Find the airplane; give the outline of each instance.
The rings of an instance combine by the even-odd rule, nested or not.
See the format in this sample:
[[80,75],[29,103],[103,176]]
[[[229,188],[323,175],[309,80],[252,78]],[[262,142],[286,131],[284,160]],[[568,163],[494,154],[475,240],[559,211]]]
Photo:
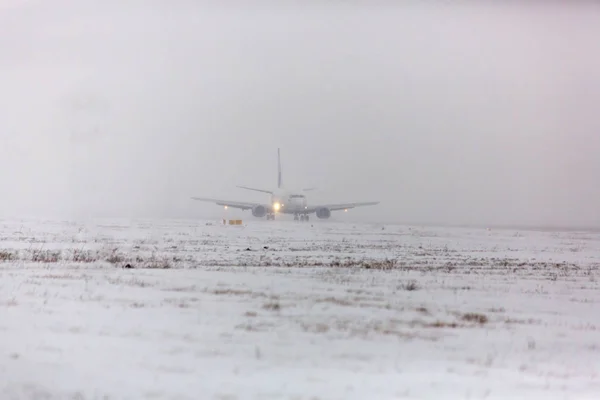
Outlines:
[[314,213],[320,219],[328,219],[331,215],[331,211],[346,210],[361,206],[378,205],[379,201],[347,203],[310,205],[304,193],[315,189],[313,188],[307,188],[300,191],[289,190],[284,188],[282,178],[280,154],[280,149],[278,148],[277,156],[278,168],[277,189],[273,190],[267,190],[254,188],[243,186],[237,186],[238,188],[270,194],[271,196],[270,203],[245,202],[221,200],[211,198],[193,197],[191,198],[198,201],[211,202],[223,206],[227,209],[228,207],[244,210],[251,210],[253,217],[262,218],[266,216],[266,220],[275,220],[275,214],[294,214],[294,220],[309,221],[309,214]]

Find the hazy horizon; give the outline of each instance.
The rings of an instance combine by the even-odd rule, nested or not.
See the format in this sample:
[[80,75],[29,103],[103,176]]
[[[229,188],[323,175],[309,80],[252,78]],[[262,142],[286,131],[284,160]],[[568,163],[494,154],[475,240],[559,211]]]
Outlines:
[[253,7],[231,3],[180,1],[14,1],[0,5],[0,166],[4,187],[0,217],[15,216],[205,218],[220,214],[219,206],[191,201],[191,195],[235,200],[267,200],[267,195],[236,189],[236,185],[272,188],[276,185],[276,149],[281,147],[284,181],[289,188],[318,187],[308,200],[328,202],[380,201],[380,205],[353,210],[346,218],[358,221],[385,221],[450,225],[600,226],[600,187],[596,179],[600,171],[600,121],[596,109],[600,99],[600,4],[485,4],[452,6],[445,4],[333,3],[329,5],[259,2]]

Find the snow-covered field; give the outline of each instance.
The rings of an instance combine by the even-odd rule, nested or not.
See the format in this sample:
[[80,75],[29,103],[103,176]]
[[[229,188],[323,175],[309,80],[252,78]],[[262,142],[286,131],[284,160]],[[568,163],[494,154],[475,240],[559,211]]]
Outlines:
[[417,227],[313,222],[309,223],[251,221],[245,226],[207,225],[207,221],[97,221],[84,223],[4,220],[0,224],[0,399],[349,399],[372,400],[401,399],[600,399],[600,274],[600,234],[585,232],[555,232]]

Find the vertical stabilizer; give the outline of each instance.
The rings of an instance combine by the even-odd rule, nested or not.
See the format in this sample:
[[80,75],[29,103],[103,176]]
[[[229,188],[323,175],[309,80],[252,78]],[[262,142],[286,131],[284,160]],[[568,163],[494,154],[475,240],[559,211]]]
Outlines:
[[282,186],[282,175],[281,170],[280,153],[280,149],[278,148],[277,156],[278,162],[278,188],[281,188]]

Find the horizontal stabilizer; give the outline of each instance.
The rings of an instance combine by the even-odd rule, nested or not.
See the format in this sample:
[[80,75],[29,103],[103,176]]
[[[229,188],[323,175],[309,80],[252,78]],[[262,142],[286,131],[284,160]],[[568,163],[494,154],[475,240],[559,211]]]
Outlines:
[[271,194],[273,193],[272,191],[260,189],[247,187],[243,186],[238,186],[236,187],[244,189],[254,191]]

